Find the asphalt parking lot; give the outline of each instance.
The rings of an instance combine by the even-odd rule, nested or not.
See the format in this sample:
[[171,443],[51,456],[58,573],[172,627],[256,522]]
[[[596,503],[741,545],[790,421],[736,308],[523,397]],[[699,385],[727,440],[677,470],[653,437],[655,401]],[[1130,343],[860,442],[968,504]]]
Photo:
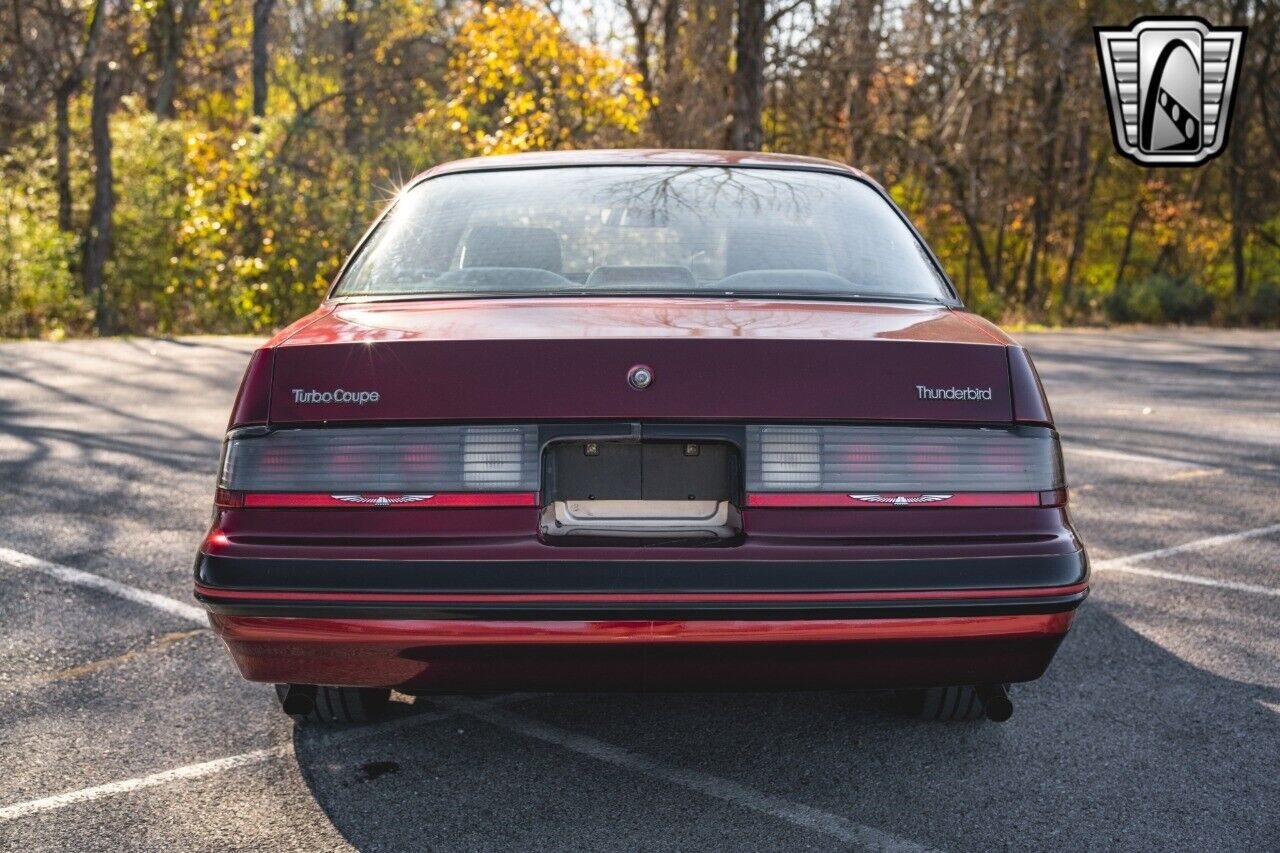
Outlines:
[[0,848],[10,850],[184,849],[359,850],[989,849],[1280,850],[1280,333],[1185,330],[1026,334],[1064,436],[1075,520],[1095,562],[1094,591],[1046,678],[1014,689],[1015,715],[1008,724],[927,724],[897,717],[888,694],[528,695],[398,705],[392,721],[337,733],[295,729],[266,686],[243,683],[192,605],[190,564],[209,512],[219,440],[252,340],[236,338],[1,344],[0,366]]

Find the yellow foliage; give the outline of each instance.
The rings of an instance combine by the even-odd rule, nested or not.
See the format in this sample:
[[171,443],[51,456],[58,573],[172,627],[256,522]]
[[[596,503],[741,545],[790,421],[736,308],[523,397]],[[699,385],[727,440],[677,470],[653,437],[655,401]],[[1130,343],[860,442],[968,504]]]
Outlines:
[[516,3],[509,5],[484,4],[463,26],[456,39],[446,79],[448,90],[447,117],[470,153],[491,154],[574,147],[580,142],[598,146],[602,137],[620,139],[637,136],[650,105],[640,86],[639,78],[626,64],[595,47],[575,43],[552,17],[530,6]]

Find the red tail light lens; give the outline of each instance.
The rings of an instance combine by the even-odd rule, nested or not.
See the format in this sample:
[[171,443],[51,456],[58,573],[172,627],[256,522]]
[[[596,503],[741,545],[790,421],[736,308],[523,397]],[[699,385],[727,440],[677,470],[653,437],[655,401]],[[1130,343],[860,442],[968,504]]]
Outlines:
[[[1055,502],[1060,494],[1065,499],[1062,464],[1057,435],[1052,429],[1040,427],[995,428],[870,426],[778,426],[748,426],[747,489],[752,505],[794,506],[807,505],[1045,505],[1044,492]],[[832,501],[816,503],[811,498],[788,500],[784,496],[831,495]]]
[[[535,426],[452,426],[448,427],[392,427],[277,430],[263,434],[229,434],[219,484],[219,495],[240,495],[244,505],[347,506],[479,505],[486,501],[464,495],[499,495],[501,505],[523,505],[535,502],[525,498],[538,490],[538,446]],[[325,497],[324,501],[299,500],[305,496]],[[356,499],[366,495],[374,496],[367,501]],[[416,500],[396,500],[410,495]]]

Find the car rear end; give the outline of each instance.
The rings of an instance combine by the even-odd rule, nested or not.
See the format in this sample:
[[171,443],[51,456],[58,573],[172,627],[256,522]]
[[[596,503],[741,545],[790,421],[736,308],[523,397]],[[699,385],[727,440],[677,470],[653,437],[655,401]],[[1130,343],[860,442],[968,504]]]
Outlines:
[[[591,290],[580,294],[496,294],[479,299],[334,299],[253,355],[224,447],[213,523],[196,560],[196,593],[246,679],[265,682],[446,692],[545,690],[909,688],[1025,682],[1043,674],[1087,592],[1087,559],[1070,525],[1058,437],[1026,351],[955,304],[884,300]],[[507,230],[499,247],[523,238]]]

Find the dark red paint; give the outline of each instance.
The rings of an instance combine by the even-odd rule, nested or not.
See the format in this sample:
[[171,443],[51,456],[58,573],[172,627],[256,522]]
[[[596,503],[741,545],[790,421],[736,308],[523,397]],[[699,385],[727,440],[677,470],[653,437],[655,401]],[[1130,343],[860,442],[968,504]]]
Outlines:
[[[321,426],[332,423],[613,420],[660,422],[812,421],[1053,425],[1048,406],[1028,354],[988,321],[954,307],[773,299],[585,297],[329,302],[273,337],[251,360],[233,410],[231,426]],[[575,620],[306,618],[210,615],[245,678],[259,681],[403,687],[424,690],[681,689],[928,686],[1023,681],[1041,675],[1073,620],[1070,612],[860,619],[709,619]],[[324,495],[219,493],[214,523],[200,550],[212,556],[250,559],[502,561],[670,560],[696,573],[701,560],[728,559],[774,563],[901,559],[905,578],[913,560],[1025,558],[1075,554],[1083,548],[1070,525],[1062,492],[956,495],[943,502],[904,507],[856,504],[843,494],[746,494],[740,540],[724,548],[611,543],[567,548],[539,537],[539,494],[439,495],[430,503],[392,508],[349,504]],[[960,575],[945,589],[883,592],[851,588],[837,592],[613,593],[474,594],[374,593],[196,588],[211,600],[279,602],[487,603],[866,602],[1018,601],[1085,592],[1086,584],[975,590]],[[858,175],[845,166],[811,158],[736,152],[595,151],[497,157],[446,164],[423,176],[491,169],[646,163],[816,169]],[[378,391],[377,404],[296,404],[293,389]],[[990,401],[920,400],[915,386],[992,388]],[[639,393],[627,384],[627,372],[638,363],[652,367],[653,385]]]
[[[271,410],[273,422],[392,420],[417,421],[608,419],[839,420],[875,419],[920,421],[1009,422],[1012,416],[1006,348],[944,308],[716,299],[630,298],[565,298],[342,305],[277,347]],[[294,389],[378,390],[379,403],[363,406],[294,403]],[[993,393],[989,401],[934,401],[918,399],[917,385],[970,387],[978,377]],[[626,382],[627,373],[639,362],[652,367],[653,383],[639,394]]]
[[913,619],[769,621],[581,621],[340,620],[210,616],[212,625],[227,644],[242,674],[249,680],[377,686],[395,684],[406,689],[446,692],[553,689],[633,690],[638,689],[773,689],[923,686],[958,679],[965,683],[1029,680],[1042,674],[1072,622],[1072,612],[1046,615]]

